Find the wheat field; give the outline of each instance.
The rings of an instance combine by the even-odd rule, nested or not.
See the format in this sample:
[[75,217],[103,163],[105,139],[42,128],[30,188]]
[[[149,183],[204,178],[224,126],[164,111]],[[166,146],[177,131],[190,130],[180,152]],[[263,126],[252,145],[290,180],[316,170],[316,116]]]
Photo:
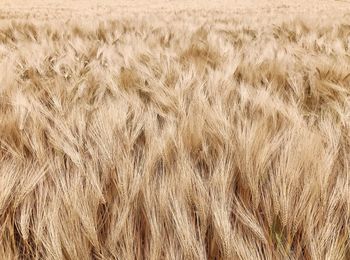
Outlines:
[[0,5],[0,259],[131,259],[305,259],[350,260],[350,1],[258,1],[254,0],[192,1],[132,1],[110,0],[102,2],[78,0],[44,1],[1,0]]

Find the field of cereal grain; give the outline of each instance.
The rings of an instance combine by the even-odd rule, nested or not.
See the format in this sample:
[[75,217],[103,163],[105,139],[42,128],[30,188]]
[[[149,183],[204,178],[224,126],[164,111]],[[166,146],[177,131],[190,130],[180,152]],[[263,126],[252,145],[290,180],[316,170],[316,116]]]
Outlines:
[[257,259],[350,259],[350,1],[277,1],[236,0],[210,1],[206,0],[94,1],[81,0],[45,1],[1,0],[0,5],[0,259]]

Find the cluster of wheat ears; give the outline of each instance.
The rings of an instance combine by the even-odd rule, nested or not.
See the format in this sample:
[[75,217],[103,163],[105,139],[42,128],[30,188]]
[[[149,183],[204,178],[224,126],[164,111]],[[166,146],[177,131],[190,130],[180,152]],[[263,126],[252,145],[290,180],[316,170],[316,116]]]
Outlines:
[[194,11],[166,11],[162,14],[130,15],[86,20],[41,18],[33,19],[6,18],[6,14],[0,14],[0,259],[280,259],[350,259],[350,24],[347,16],[338,15],[335,19],[307,19],[303,16],[281,17],[231,13],[198,10]]

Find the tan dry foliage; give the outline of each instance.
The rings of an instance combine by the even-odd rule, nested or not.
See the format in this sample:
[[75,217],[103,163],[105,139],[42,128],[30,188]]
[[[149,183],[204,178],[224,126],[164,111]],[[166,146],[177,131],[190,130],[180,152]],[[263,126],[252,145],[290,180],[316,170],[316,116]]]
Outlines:
[[[145,12],[134,1],[91,7],[88,3],[63,1],[72,9],[54,10],[54,3],[20,8],[22,3],[18,0],[2,2],[0,26],[0,259],[349,259],[350,175],[349,169],[350,131],[350,29],[347,2],[324,1],[301,3],[241,1],[226,9],[217,2],[193,1],[193,9],[186,11],[187,1],[152,1]],[[86,6],[80,13],[71,6]]]

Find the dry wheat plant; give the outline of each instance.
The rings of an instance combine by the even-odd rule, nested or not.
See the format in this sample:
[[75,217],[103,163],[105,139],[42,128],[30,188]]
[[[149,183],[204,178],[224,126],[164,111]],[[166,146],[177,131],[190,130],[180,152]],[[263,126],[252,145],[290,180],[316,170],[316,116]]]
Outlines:
[[132,1],[110,0],[103,3],[82,0],[44,1],[1,0],[0,5],[0,259],[131,259],[346,259],[350,258],[350,3],[343,1],[289,1],[224,0]]

